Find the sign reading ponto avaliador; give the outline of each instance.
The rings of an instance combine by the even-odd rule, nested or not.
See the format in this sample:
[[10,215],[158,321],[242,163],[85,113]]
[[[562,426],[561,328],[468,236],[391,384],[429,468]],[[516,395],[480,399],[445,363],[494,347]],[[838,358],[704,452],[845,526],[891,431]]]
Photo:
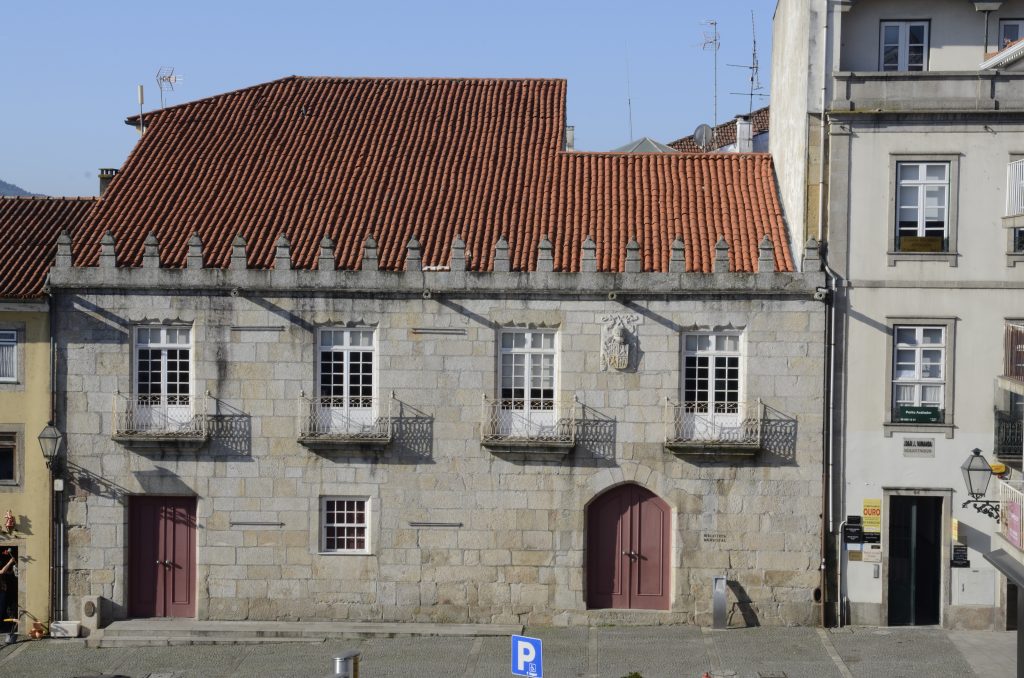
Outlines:
[[512,635],[511,640],[511,670],[513,675],[522,676],[527,676],[531,678],[543,678],[542,643],[541,639]]

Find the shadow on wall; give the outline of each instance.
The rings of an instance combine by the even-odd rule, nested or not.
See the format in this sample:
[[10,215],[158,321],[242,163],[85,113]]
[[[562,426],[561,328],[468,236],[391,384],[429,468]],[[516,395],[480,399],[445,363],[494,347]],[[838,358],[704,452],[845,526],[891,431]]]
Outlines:
[[433,450],[434,416],[400,400],[396,400],[398,412],[392,422],[393,430],[393,439],[390,447],[389,462],[407,463],[414,464],[433,463]]
[[252,428],[251,415],[220,399],[211,396],[210,400],[214,404],[213,411],[209,416],[209,424],[210,440],[207,447],[206,455],[221,457],[227,456],[236,457],[251,457],[252,451]]
[[727,626],[732,626],[735,613],[739,612],[743,620],[744,627],[755,627],[760,626],[758,618],[753,606],[753,603],[745,589],[738,581],[732,580],[727,580],[727,585],[736,600],[731,607],[727,620]]
[[114,500],[123,504],[130,493],[128,489],[107,478],[98,475],[68,460],[66,465],[68,479],[76,490],[70,496],[83,492],[93,496],[97,496]]
[[761,463],[776,466],[796,465],[796,455],[798,424],[797,419],[765,404],[762,425],[762,458]]
[[577,421],[576,438],[576,446],[573,457],[573,466],[615,466],[616,459],[617,419],[585,404],[581,404],[581,418]]

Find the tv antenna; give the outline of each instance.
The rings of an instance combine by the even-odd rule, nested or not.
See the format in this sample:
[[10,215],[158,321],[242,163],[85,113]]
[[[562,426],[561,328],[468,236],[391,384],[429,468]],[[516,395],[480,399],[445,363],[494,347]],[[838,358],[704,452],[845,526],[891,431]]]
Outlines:
[[714,19],[709,19],[701,23],[702,25],[709,26],[711,31],[703,31],[703,42],[700,48],[705,51],[712,50],[714,55],[714,62],[713,115],[713,129],[717,129],[717,56],[720,45],[720,35],[717,28],[718,22]]
[[633,141],[633,120],[631,96],[630,75],[630,70],[628,46],[628,42],[626,42],[624,46],[625,58],[626,79],[627,99],[627,104],[629,131],[628,141]]
[[183,76],[174,73],[174,67],[160,67],[157,72],[156,77],[156,81],[158,85],[160,93],[160,104],[162,109],[165,105],[165,94],[168,92],[173,92],[176,84],[183,80]]
[[749,97],[748,114],[752,113],[753,109],[753,101],[754,97],[767,97],[768,95],[759,93],[763,88],[759,79],[759,66],[757,49],[756,28],[753,11],[751,11],[752,39],[752,56],[751,63],[747,65],[727,64],[731,67],[744,68],[749,70],[749,92],[731,92],[729,94]]

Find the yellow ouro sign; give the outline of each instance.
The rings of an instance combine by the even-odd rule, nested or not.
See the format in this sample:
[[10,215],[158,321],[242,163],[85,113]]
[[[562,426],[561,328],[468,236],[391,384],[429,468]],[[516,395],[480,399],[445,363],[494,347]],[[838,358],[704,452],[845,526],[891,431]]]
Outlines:
[[868,532],[881,533],[881,513],[882,499],[863,499],[862,522],[863,532],[868,533]]

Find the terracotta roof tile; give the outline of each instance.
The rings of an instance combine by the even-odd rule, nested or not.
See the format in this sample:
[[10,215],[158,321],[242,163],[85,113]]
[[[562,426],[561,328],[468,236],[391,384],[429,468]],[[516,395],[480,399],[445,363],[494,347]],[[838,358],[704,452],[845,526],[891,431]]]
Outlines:
[[[733,145],[736,141],[736,122],[735,118],[719,125],[715,129],[715,149]],[[754,136],[767,132],[769,128],[769,106],[750,112],[750,117],[752,124],[752,132]],[[683,152],[700,152],[701,150],[691,135],[668,143],[670,147]]]
[[43,296],[44,283],[56,251],[56,240],[62,230],[76,235],[80,225],[87,212],[96,202],[96,198],[0,197],[0,298],[11,299],[31,299]]
[[162,266],[183,267],[189,237],[198,232],[204,244],[205,266],[226,267],[232,241],[239,232],[247,239],[250,268],[271,268],[277,239],[284,232],[290,241],[295,268],[316,268],[321,238],[333,238],[339,268],[359,268],[366,234],[376,235],[380,267],[392,270],[404,268],[407,241],[416,234],[425,266],[446,266],[454,237],[461,233],[470,270],[490,270],[496,240],[507,237],[512,269],[534,270],[538,244],[545,235],[552,240],[555,270],[579,271],[582,241],[589,235],[595,240],[600,270],[623,270],[627,242],[634,236],[640,244],[645,270],[667,271],[672,241],[680,234],[686,242],[687,270],[710,271],[715,241],[722,235],[731,243],[734,269],[756,270],[757,244],[766,233],[774,241],[778,270],[793,268],[768,154],[684,154],[644,155],[562,152],[567,87],[564,80],[366,79],[291,77],[146,114],[147,130],[74,240],[76,265],[96,264],[99,240],[107,231],[116,234],[119,265],[140,266],[145,236],[152,231],[160,239]]

